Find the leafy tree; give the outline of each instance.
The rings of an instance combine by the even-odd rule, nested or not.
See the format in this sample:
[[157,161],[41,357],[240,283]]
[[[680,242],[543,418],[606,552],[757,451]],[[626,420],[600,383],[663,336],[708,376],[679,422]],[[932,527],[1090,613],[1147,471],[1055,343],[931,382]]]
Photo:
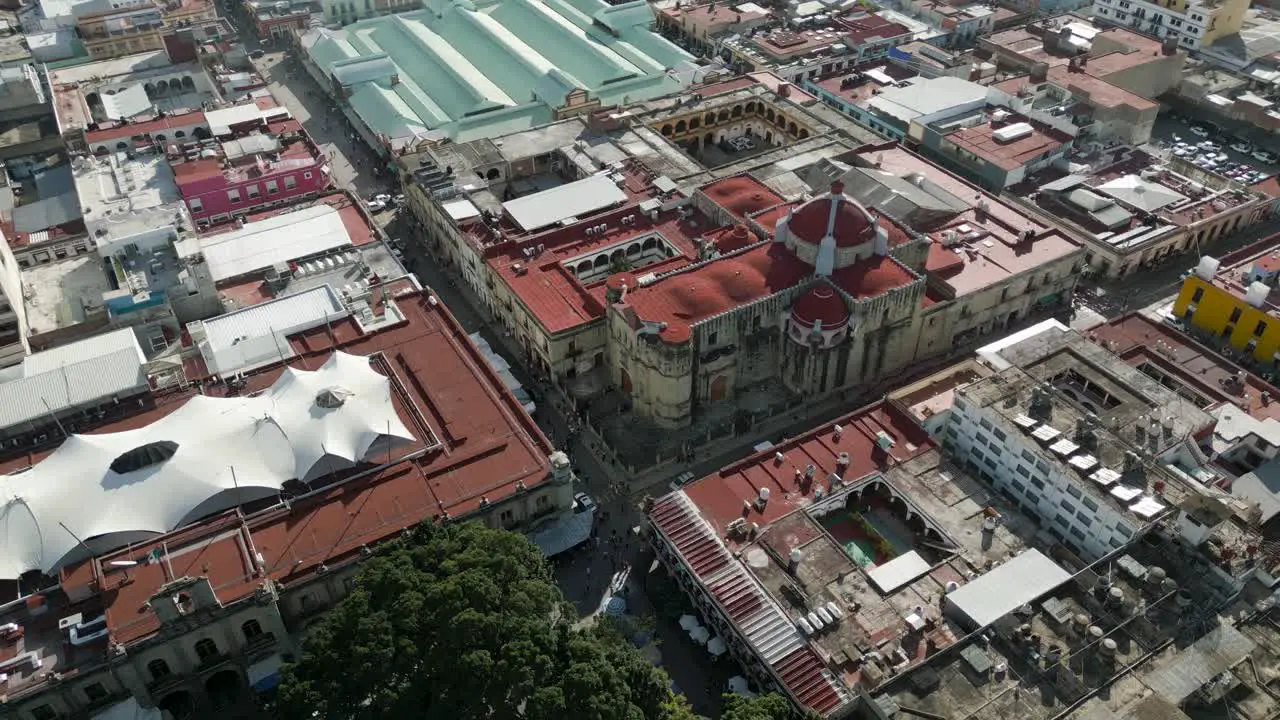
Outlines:
[[816,716],[798,713],[786,698],[775,692],[749,699],[733,694],[724,695],[724,707],[719,720],[799,720]]
[[296,663],[286,666],[270,715],[281,720],[407,718],[558,720],[687,720],[663,670],[651,666],[611,624],[585,630],[573,628],[577,616],[553,583],[547,564],[536,548],[520,535],[472,523],[439,527],[426,524],[365,563],[350,594],[313,627]]

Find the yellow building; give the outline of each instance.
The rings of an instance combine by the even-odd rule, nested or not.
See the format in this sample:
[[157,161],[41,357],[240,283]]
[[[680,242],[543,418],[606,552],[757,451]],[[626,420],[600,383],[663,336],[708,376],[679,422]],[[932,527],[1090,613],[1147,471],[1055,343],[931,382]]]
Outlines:
[[1196,50],[1212,45],[1218,39],[1238,33],[1251,0],[1143,0],[1097,0],[1094,5],[1095,17],[1100,23],[1127,26],[1146,34],[1174,42],[1179,49]]
[[1219,269],[1218,260],[1205,257],[1195,271],[1187,276],[1173,306],[1173,314],[1188,326],[1210,333],[1260,362],[1277,363],[1280,352],[1280,308],[1277,304],[1273,284],[1280,273],[1280,255],[1273,253],[1252,258],[1231,268]]

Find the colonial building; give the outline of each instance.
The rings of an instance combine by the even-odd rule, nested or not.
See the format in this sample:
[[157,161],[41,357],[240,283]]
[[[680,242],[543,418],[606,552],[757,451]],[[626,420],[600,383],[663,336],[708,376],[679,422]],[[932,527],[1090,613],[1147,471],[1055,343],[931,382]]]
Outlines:
[[658,277],[621,273],[610,276],[607,286],[610,367],[615,383],[633,399],[635,409],[661,426],[686,426],[698,409],[732,399],[738,389],[776,378],[797,395],[816,398],[855,384],[870,384],[911,360],[915,328],[925,285],[923,277],[894,255],[913,255],[921,242],[892,221],[872,214],[846,195],[843,183],[836,181],[827,193],[790,210],[776,223],[772,238],[757,240],[743,227],[720,236],[709,251],[713,258]]
[[655,101],[485,141],[443,146],[404,159],[410,205],[427,245],[477,297],[518,346],[530,369],[584,400],[609,388],[620,390],[640,417],[660,427],[683,427],[711,409],[726,412],[746,389],[762,386],[791,398],[819,399],[850,390],[859,395],[900,370],[1062,306],[1072,294],[1081,248],[1060,233],[897,145],[871,144],[874,136],[775,76],[772,89],[752,76],[701,87],[687,99]]
[[[17,499],[0,510],[5,527],[18,527],[9,510],[22,507],[24,530],[9,535],[0,552],[0,576],[19,598],[0,607],[0,671],[4,677],[4,717],[25,720],[91,717],[120,702],[129,706],[128,718],[157,707],[168,718],[253,717],[253,691],[269,689],[308,625],[351,590],[354,575],[374,549],[425,522],[476,521],[516,531],[540,529],[571,515],[573,479],[566,455],[553,449],[437,297],[402,280],[384,294],[378,312],[396,320],[374,330],[349,316],[290,334],[280,342],[298,355],[226,382],[189,362],[191,387],[158,392],[141,371],[140,350],[129,364],[142,379],[123,402],[101,392],[119,388],[122,372],[84,373],[76,386],[88,401],[56,427],[93,431],[94,442],[49,431],[57,446],[0,458],[0,478]],[[264,311],[274,313],[276,327],[299,314],[295,306],[226,316],[236,335],[260,333]],[[93,368],[112,369],[106,355]]]

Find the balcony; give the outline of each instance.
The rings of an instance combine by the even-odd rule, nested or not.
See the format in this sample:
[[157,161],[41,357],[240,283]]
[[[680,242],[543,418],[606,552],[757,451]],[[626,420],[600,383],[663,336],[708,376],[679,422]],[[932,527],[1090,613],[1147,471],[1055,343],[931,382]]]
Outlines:
[[174,674],[170,674],[154,680],[146,685],[148,692],[154,696],[162,693],[166,690],[176,686],[182,683],[185,679],[180,675]]
[[220,652],[202,658],[197,668],[198,672],[205,672],[216,668],[230,661],[232,657],[228,654]]
[[274,634],[269,632],[257,635],[247,640],[243,648],[243,652],[247,655],[255,653],[269,648],[275,645],[276,641]]

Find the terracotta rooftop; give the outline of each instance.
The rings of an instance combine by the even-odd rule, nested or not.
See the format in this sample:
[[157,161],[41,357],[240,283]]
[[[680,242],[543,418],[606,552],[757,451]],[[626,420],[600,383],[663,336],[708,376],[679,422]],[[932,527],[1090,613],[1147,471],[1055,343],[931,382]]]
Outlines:
[[295,138],[287,140],[280,139],[279,151],[268,153],[255,153],[235,159],[228,159],[224,157],[184,160],[181,154],[170,153],[170,162],[178,187],[184,188],[211,178],[223,177],[229,182],[236,183],[250,180],[256,177],[265,177],[278,172],[290,172],[320,161],[319,153],[306,138]]
[[[1098,107],[1114,107],[1129,106],[1138,111],[1143,111],[1158,108],[1158,103],[1122,89],[1088,72],[1074,72],[1064,65],[1050,67],[1047,77],[1048,80],[1069,90],[1075,94],[1087,97],[1088,104]],[[1091,60],[1087,70],[1093,70],[1096,60]]]
[[832,184],[830,193],[819,196],[805,203],[795,210],[788,224],[788,231],[799,240],[815,245],[819,244],[829,232],[835,239],[837,247],[856,247],[871,241],[876,234],[876,221],[861,205],[844,194],[844,185],[840,181]]
[[[1033,268],[1078,252],[1081,248],[1058,229],[1041,223],[1013,206],[897,145],[887,144],[859,148],[855,153],[879,163],[879,169],[900,177],[923,176],[951,195],[970,204],[967,209],[929,227],[926,234],[934,241],[926,260],[926,268],[958,297],[973,293]],[[956,244],[951,247],[941,247],[947,232],[955,233]]]
[[[904,626],[901,615],[881,596],[858,610],[826,646],[817,636],[804,637],[797,632],[779,585],[788,584],[768,555],[787,558],[792,549],[804,546],[806,566],[799,571],[819,583],[842,582],[845,574],[858,574],[848,557],[807,514],[794,512],[813,503],[830,474],[839,474],[847,484],[915,458],[933,449],[928,435],[889,404],[881,403],[844,416],[827,425],[727,467],[657,501],[648,516],[678,554],[798,702],[825,716],[850,699],[835,678],[841,661],[818,652],[832,652],[830,644],[867,632],[870,645],[902,635]],[[757,528],[750,538],[728,532],[729,525],[740,520]],[[738,558],[732,554],[745,548],[762,556],[763,563]],[[876,439],[883,433],[893,440],[892,448],[882,449]],[[809,467],[816,482],[800,481]],[[907,602],[914,604],[920,599],[907,590]],[[887,621],[889,632],[882,637],[880,621]],[[767,503],[756,502],[767,489]]]
[[[1236,405],[1258,420],[1272,419],[1280,420],[1280,402],[1262,399],[1264,392],[1271,398],[1280,398],[1280,391],[1265,380],[1245,371],[1219,354],[1177,330],[1155,321],[1135,311],[1088,330],[1085,335],[1118,355],[1131,366],[1142,368],[1148,375],[1157,370],[1166,385],[1174,381],[1201,399],[1201,407],[1212,408],[1227,403]],[[1233,381],[1244,371],[1245,383],[1242,387]]]
[[891,21],[874,13],[866,12],[843,17],[838,20],[838,24],[848,30],[848,39],[854,46],[888,40],[911,34],[911,30],[902,24]]
[[753,11],[741,12],[730,5],[712,3],[688,7],[675,6],[659,9],[658,13],[685,29],[694,31],[700,36],[707,30],[713,28],[717,30],[725,26],[757,20],[768,17],[770,13]]
[[860,75],[855,82],[853,76],[854,72],[864,72],[868,70],[878,70],[890,78],[896,81],[914,77],[916,73],[894,64],[882,62],[873,62],[860,65],[852,70],[834,73],[816,81],[816,85],[830,94],[841,98],[853,105],[861,105],[871,99],[876,93],[889,85],[877,81],[869,75]]
[[[160,626],[145,602],[166,583],[185,576],[207,575],[221,604],[249,597],[268,577],[286,588],[313,577],[322,564],[332,568],[360,555],[361,549],[397,536],[402,529],[442,516],[462,517],[480,507],[482,497],[494,502],[546,481],[552,447],[468,339],[465,332],[443,305],[430,305],[425,292],[401,285],[393,299],[407,319],[392,328],[365,335],[351,321],[292,337],[291,344],[302,354],[289,364],[316,368],[336,347],[353,354],[378,355],[374,365],[391,377],[396,410],[420,438],[428,431],[443,445],[418,456],[426,446],[420,442],[384,466],[349,470],[309,494],[300,485],[290,505],[225,513],[138,545],[64,569],[60,578],[62,591],[39,597],[54,608],[44,615],[52,621],[78,610],[91,617],[105,608],[111,641],[127,644],[153,635]],[[44,625],[22,606],[6,612],[27,630],[27,648],[43,654],[45,670],[71,676],[76,667],[105,660],[106,644],[69,651],[64,632]],[[136,413],[94,428],[94,433],[135,429],[172,412],[194,393],[225,394],[227,386],[197,378],[198,388],[158,396]],[[280,365],[249,375],[247,393],[266,387],[281,373]],[[38,677],[9,676],[9,694],[38,685]],[[39,459],[36,455],[8,459],[3,470]],[[140,560],[124,574],[111,560]],[[145,556],[159,547],[163,562],[145,562]]]
[[114,127],[90,131],[86,131],[86,139],[90,144],[128,138],[139,135],[165,134],[165,130],[172,128],[180,128],[205,123],[204,112],[199,110],[182,114],[163,117],[148,121],[125,124]]
[[784,202],[783,198],[750,175],[745,173],[720,179],[702,187],[701,191],[711,200],[731,214],[740,219],[744,219],[754,214],[776,206]]
[[[568,264],[573,260],[616,246],[624,252],[633,242],[659,236],[676,251],[676,255],[658,263],[634,269],[637,275],[653,272],[669,272],[689,264],[696,255],[693,241],[709,223],[701,216],[685,219],[674,211],[663,213],[655,223],[631,204],[605,214],[593,217],[587,222],[496,246],[486,252],[486,262],[505,283],[511,292],[548,331],[554,334],[603,317],[604,309],[604,276],[583,283]],[[584,227],[605,224],[609,227],[606,232],[590,235],[584,233]],[[620,220],[628,215],[637,218],[633,224],[623,224]],[[544,249],[531,256],[524,250],[539,247]]]
[[814,268],[799,259],[781,243],[766,242],[740,253],[708,262],[687,271],[663,277],[651,285],[636,288],[627,294],[626,303],[641,321],[666,322],[669,326],[659,336],[675,343],[687,339],[689,326],[743,304],[769,296],[793,286],[812,275]]
[[[999,123],[989,119],[975,126],[960,129],[945,135],[946,139],[979,158],[1006,171],[1011,171],[1040,159],[1044,154],[1056,151],[1071,140],[1070,136],[1054,128],[1016,114]],[[1031,133],[1012,141],[1002,141],[996,138],[995,131],[1014,123],[1028,123],[1033,129]]]

